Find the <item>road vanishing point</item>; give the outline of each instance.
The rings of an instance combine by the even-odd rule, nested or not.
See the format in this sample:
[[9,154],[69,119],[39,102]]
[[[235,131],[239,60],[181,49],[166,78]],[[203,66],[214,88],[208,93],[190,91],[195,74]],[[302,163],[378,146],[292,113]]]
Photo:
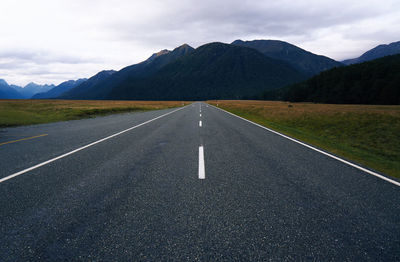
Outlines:
[[347,163],[202,102],[197,102],[184,107],[154,111],[113,115],[88,119],[1,129],[0,136],[0,261],[274,261],[400,261],[400,188],[398,182],[369,170]]

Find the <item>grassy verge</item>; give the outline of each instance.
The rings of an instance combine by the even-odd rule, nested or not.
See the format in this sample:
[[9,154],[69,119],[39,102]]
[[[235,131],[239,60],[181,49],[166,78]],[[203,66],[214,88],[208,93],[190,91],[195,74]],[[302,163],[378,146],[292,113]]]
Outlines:
[[118,113],[163,109],[181,106],[185,103],[176,101],[104,101],[60,100],[0,100],[0,127],[9,127],[14,126],[36,124],[87,118],[103,115]]
[[400,106],[340,105],[303,103],[294,103],[263,101],[210,101],[209,103],[220,107],[228,111],[245,118],[331,152],[394,177],[400,178]]

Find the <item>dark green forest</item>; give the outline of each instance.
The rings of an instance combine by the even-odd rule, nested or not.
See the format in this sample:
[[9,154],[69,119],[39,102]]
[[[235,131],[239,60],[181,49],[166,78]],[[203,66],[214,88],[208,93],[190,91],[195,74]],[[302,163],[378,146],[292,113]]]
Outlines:
[[305,81],[274,90],[266,92],[259,98],[269,100],[279,100],[295,102],[312,102],[323,103],[346,104],[400,104],[400,55],[393,55],[371,61],[344,67],[335,68],[321,73]]

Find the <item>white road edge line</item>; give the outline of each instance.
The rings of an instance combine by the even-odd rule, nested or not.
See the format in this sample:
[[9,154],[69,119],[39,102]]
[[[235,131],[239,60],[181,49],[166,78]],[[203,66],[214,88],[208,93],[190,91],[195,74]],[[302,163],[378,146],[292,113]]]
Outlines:
[[204,156],[204,150],[203,146],[200,146],[199,149],[199,166],[198,173],[199,179],[205,179],[205,173]]
[[199,127],[202,127],[202,121],[200,119],[199,123]]
[[211,105],[213,107],[243,120],[253,124],[259,127],[278,135],[290,140],[301,145],[325,155],[341,162],[348,165],[374,176],[391,183],[397,186],[400,186],[400,182],[391,179],[372,171],[355,164],[343,159],[326,152],[309,145],[300,141],[273,130],[256,123],[236,115],[225,110]]
[[48,164],[57,160],[73,154],[77,152],[97,144],[124,133],[149,123],[156,120],[185,108],[186,107],[182,107],[177,109],[157,117],[149,120],[137,125],[124,130],[96,141],[76,149],[69,152],[36,165],[5,177],[0,179],[0,183],[1,183],[18,176],[33,170]]

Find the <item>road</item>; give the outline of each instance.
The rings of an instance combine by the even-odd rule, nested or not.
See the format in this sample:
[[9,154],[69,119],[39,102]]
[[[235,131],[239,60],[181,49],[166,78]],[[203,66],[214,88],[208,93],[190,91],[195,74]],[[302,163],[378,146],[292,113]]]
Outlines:
[[204,103],[195,103],[184,108],[115,115],[90,119],[4,129],[0,133],[0,261],[240,261],[284,260],[289,261],[400,261],[400,187],[396,185],[280,136]]

